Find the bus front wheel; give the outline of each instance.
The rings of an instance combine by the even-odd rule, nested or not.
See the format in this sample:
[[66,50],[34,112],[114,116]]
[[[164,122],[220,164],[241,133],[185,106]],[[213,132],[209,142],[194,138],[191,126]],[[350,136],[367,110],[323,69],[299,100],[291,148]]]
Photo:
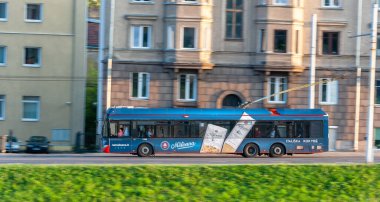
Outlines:
[[143,157],[147,157],[151,155],[152,155],[153,151],[153,149],[151,145],[147,144],[141,144],[138,148],[138,153],[137,151],[138,156]]
[[270,157],[280,157],[284,155],[285,153],[285,149],[283,145],[279,144],[275,144],[271,146],[269,154]]
[[251,144],[248,144],[244,147],[243,154],[244,157],[251,158],[257,156],[259,152],[258,146],[255,144],[249,143]]

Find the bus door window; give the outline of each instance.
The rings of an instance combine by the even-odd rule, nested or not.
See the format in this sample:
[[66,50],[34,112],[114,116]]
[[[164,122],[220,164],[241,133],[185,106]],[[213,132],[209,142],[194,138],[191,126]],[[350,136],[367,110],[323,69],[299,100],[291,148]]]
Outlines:
[[297,121],[296,124],[296,137],[299,138],[309,138],[310,136],[309,131],[310,133],[310,126],[309,122],[303,121]]
[[173,133],[172,133],[174,138],[185,138],[189,136],[189,122],[179,121],[176,121],[172,122],[172,129]]
[[207,128],[208,123],[205,121],[200,121],[199,124],[199,136],[197,137],[202,138],[205,136],[205,135]]
[[191,121],[189,125],[190,125],[189,128],[190,130],[189,134],[191,135],[188,135],[192,138],[199,138],[200,134],[200,122],[198,121]]
[[322,128],[323,130],[323,125],[322,121],[310,121],[310,138],[323,138],[323,133]]
[[117,122],[110,122],[109,132],[109,136],[112,137],[117,137]]
[[159,121],[157,122],[156,123],[155,129],[156,133],[156,137],[159,138],[169,138],[170,136],[170,129],[169,131],[170,126],[170,122],[168,121]]
[[276,126],[277,126],[276,134],[276,138],[286,138],[288,136],[287,133],[287,123],[285,122],[278,122]]
[[109,137],[108,131],[109,132],[108,128],[109,126],[108,122],[104,121],[102,129],[102,137]]

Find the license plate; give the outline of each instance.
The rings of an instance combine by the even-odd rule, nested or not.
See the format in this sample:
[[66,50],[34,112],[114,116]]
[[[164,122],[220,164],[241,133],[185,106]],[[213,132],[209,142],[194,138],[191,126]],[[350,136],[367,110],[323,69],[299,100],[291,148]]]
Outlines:
[[31,150],[40,150],[40,148],[34,148]]

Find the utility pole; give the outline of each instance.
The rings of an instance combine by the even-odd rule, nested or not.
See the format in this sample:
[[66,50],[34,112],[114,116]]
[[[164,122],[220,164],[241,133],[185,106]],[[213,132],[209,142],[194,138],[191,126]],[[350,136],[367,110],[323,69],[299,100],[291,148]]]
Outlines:
[[110,18],[109,37],[108,53],[107,72],[107,81],[106,108],[108,109],[111,105],[111,98],[112,82],[112,78],[113,54],[113,49],[114,29],[114,22],[115,4],[115,0],[109,0],[111,1],[110,12]]
[[106,4],[106,0],[101,0],[100,15],[99,41],[98,56],[98,72],[97,93],[97,135],[101,134],[102,127],[103,111],[103,74],[104,66],[103,62],[104,56],[105,31],[105,22]]
[[371,35],[371,41],[370,64],[370,68],[369,91],[369,96],[368,100],[369,104],[368,106],[367,135],[367,139],[366,162],[368,163],[373,163],[374,161],[374,154],[373,148],[374,138],[373,131],[374,113],[375,85],[376,63],[376,55],[377,35],[377,31],[378,11],[378,7],[377,0],[375,0],[373,4],[372,18]]
[[315,86],[310,84],[316,83],[315,82],[315,74],[316,54],[316,50],[317,30],[317,15],[313,13],[312,18],[311,37],[310,64],[310,72],[309,85],[310,83],[309,90],[309,107],[310,109],[314,109],[315,107]]
[[[361,69],[360,62],[361,42],[361,37],[356,37],[356,48],[355,61],[355,65],[357,69],[356,86],[356,92],[355,113],[355,117],[354,138],[354,151],[358,151],[359,145],[358,147],[359,137],[360,116],[361,86]],[[362,28],[361,23],[362,25],[362,0],[358,0],[358,8],[357,31],[357,36],[361,35]]]

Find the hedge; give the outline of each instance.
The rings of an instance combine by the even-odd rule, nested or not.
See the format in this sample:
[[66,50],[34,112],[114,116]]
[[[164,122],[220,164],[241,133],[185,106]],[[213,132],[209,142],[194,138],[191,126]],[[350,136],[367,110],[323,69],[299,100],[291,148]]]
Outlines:
[[120,165],[110,166],[37,166],[28,165],[24,166],[0,166],[0,201],[132,201],[262,201],[380,201],[380,165],[359,165],[345,166],[323,165],[265,165],[201,166],[124,166]]

